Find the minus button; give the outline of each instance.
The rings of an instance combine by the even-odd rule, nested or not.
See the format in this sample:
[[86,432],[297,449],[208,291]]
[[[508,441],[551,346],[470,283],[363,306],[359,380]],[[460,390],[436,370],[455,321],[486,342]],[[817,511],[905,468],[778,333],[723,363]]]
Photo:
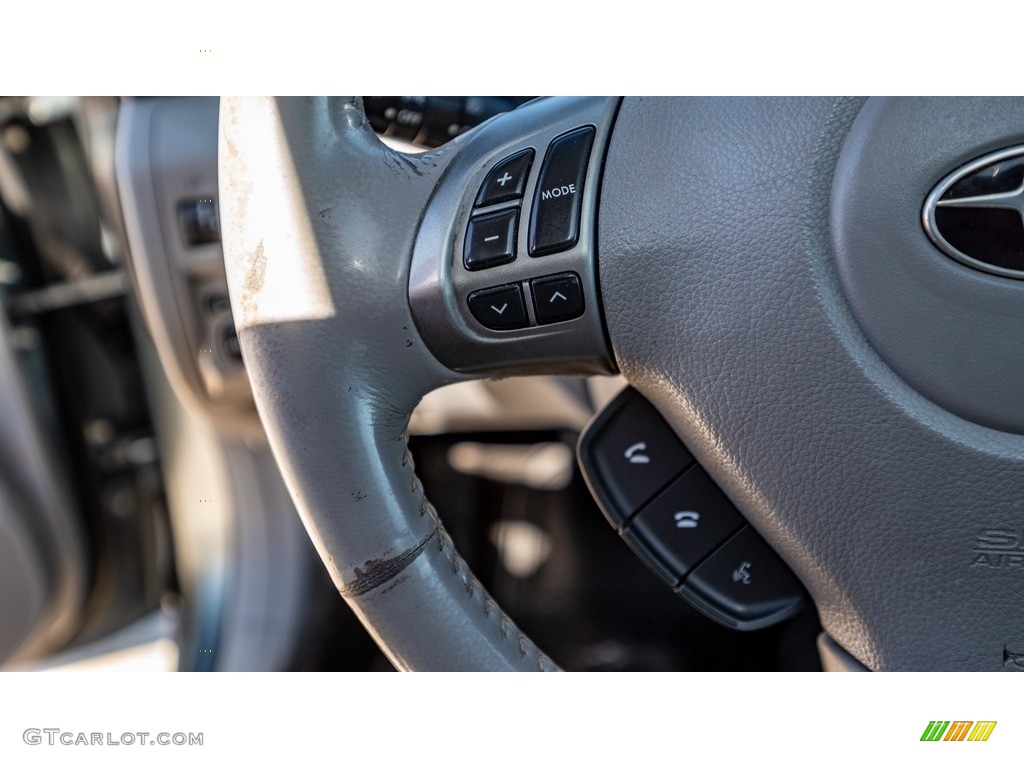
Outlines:
[[463,256],[464,265],[469,270],[486,269],[513,261],[516,257],[516,238],[518,226],[518,208],[479,215],[470,219],[466,234]]

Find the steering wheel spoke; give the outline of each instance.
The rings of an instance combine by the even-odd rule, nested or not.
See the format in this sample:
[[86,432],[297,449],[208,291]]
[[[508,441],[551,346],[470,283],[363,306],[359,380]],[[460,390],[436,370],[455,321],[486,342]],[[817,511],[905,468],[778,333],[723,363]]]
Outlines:
[[499,118],[467,136],[425,211],[415,247],[409,287],[410,301],[420,334],[438,360],[453,370],[488,374],[545,371],[589,374],[615,371],[603,326],[596,274],[596,222],[602,165],[618,102],[617,98],[540,99]]

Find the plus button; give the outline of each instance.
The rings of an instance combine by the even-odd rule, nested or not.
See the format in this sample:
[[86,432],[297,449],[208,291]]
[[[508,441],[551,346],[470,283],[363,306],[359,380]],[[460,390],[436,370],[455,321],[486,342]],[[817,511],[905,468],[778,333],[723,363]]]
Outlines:
[[522,197],[534,155],[534,149],[525,149],[503,158],[491,167],[484,179],[475,200],[474,207],[488,206],[506,202]]

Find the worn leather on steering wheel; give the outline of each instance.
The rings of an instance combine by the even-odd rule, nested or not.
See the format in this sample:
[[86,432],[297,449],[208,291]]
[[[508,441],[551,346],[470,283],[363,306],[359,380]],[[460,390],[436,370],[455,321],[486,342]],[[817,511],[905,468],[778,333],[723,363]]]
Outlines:
[[406,430],[410,413],[423,394],[457,377],[434,360],[416,332],[407,299],[409,260],[419,216],[457,144],[423,156],[406,156],[384,146],[372,131],[360,106],[352,100],[288,99],[224,99],[221,113],[220,170],[225,259],[235,320],[261,418],[298,510],[339,591],[399,669],[549,670],[555,667],[497,606],[459,557],[416,477],[407,447]]

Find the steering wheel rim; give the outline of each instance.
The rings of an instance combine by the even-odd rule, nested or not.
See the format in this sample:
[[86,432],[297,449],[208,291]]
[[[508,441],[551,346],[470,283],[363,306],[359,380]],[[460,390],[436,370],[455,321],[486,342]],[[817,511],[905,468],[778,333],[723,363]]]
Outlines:
[[[867,338],[856,306],[858,249],[841,238],[858,198],[835,175],[844,162],[856,172],[862,136],[880,130],[870,110],[898,111],[900,103],[843,99],[666,101],[637,99],[622,104],[605,157],[597,219],[602,314],[616,362],[628,380],[652,401],[745,516],[796,572],[812,595],[827,634],[869,669],[999,669],[1013,645],[1023,647],[1022,589],[1012,569],[971,569],[968,556],[981,530],[1023,530],[1024,451],[1021,436],[975,424],[913,389]],[[450,180],[445,174],[469,140],[461,139],[423,156],[402,156],[379,143],[355,99],[224,99],[221,112],[220,171],[225,256],[233,309],[258,408],[295,503],[340,592],[399,669],[555,669],[495,604],[456,553],[414,473],[404,437],[409,415],[423,393],[467,376],[437,362],[409,303],[410,264],[426,209]],[[958,153],[1012,138],[960,132]],[[562,373],[573,366],[552,360],[542,369]]]
[[[425,392],[462,378],[439,364],[420,341],[406,298],[409,262],[418,217],[451,156],[450,148],[415,158],[386,148],[372,131],[357,99],[224,99],[222,104],[219,154],[225,259],[236,326],[260,414],[282,473],[311,538],[341,594],[398,669],[551,669],[555,667],[495,604],[457,553],[416,477],[405,431],[412,409]],[[315,415],[301,413],[318,401]]]

